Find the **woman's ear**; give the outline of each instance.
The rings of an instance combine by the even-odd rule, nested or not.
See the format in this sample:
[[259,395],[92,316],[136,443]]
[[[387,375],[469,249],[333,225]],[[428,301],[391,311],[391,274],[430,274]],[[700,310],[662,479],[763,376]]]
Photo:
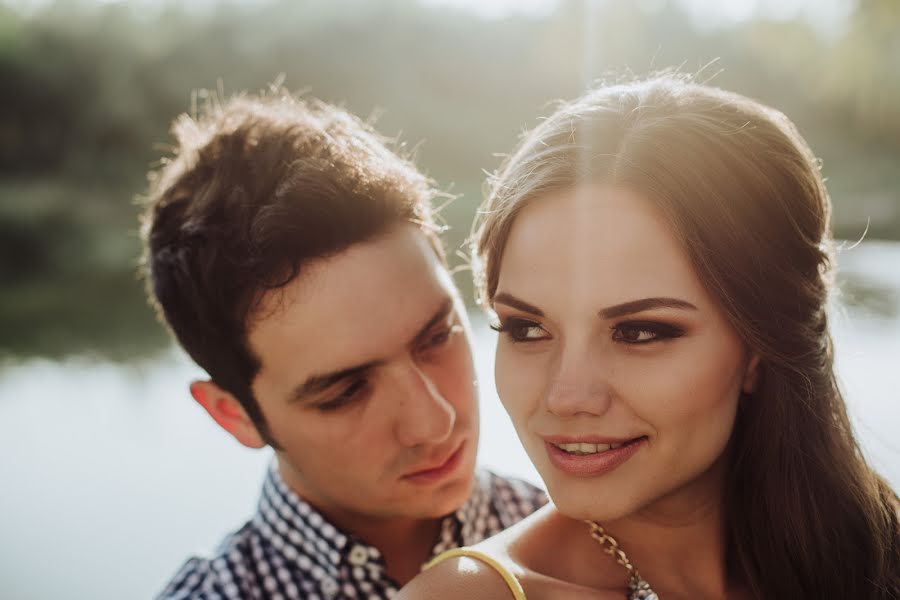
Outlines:
[[267,446],[253,422],[235,396],[221,388],[210,380],[202,381],[191,382],[190,392],[197,403],[201,405],[220,427],[229,433],[241,444],[250,448],[260,448]]
[[752,394],[756,389],[759,376],[759,372],[760,356],[754,352],[751,356],[747,366],[742,384],[742,392],[746,394]]

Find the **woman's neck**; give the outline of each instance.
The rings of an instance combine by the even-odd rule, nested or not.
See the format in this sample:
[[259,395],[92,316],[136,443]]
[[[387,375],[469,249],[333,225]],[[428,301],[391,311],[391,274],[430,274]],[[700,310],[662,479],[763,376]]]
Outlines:
[[[660,597],[668,599],[737,599],[743,596],[740,584],[731,579],[727,563],[727,531],[724,504],[724,468],[714,467],[687,485],[624,517],[610,520],[598,519],[599,524],[616,540],[632,564]],[[590,527],[582,521],[553,510],[532,525],[528,536],[510,552],[529,572],[584,589],[623,592],[627,588],[628,574],[590,535]],[[554,587],[555,597],[564,597]]]
[[634,566],[660,596],[668,598],[731,598],[735,596],[735,582],[729,580],[727,565],[727,536],[724,509],[724,470],[721,461],[697,479],[634,513],[622,518],[602,523],[608,533],[616,539]]

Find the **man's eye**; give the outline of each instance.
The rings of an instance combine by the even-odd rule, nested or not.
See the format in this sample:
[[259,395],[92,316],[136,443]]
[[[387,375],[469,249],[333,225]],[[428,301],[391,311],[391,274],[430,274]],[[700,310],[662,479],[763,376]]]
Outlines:
[[317,409],[323,412],[330,412],[341,408],[347,406],[361,398],[366,388],[368,383],[366,379],[358,379],[351,383],[333,399],[317,405]]
[[627,322],[620,323],[612,327],[613,335],[613,340],[628,344],[637,345],[679,337],[685,333],[681,328],[671,325],[653,322]]
[[492,329],[506,335],[512,342],[536,342],[550,337],[538,322],[520,318],[509,318],[490,325]]
[[447,328],[437,332],[431,336],[428,340],[427,345],[431,347],[440,345],[446,342],[449,338],[453,328]]
[[425,339],[420,348],[421,351],[425,351],[442,346],[448,343],[454,333],[462,330],[461,325],[458,324],[446,327],[435,332]]

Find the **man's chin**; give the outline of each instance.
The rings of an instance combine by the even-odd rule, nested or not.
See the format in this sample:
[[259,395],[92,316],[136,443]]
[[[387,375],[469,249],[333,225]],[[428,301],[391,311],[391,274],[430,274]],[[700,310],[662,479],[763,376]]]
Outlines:
[[471,495],[473,487],[475,483],[475,477],[474,472],[467,477],[461,477],[434,491],[428,509],[431,518],[443,517],[454,512],[463,506]]
[[456,478],[452,481],[440,486],[435,486],[428,489],[412,490],[404,490],[405,499],[401,504],[404,517],[416,519],[432,519],[441,518],[455,512],[465,504],[471,493],[474,482],[474,475],[467,478]]

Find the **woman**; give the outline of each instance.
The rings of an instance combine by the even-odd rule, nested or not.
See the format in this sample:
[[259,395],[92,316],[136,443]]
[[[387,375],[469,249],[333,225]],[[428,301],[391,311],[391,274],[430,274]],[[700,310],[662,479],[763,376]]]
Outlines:
[[476,277],[484,304],[497,315],[497,391],[555,504],[469,552],[442,557],[400,594],[400,598],[512,598],[545,599],[644,598],[884,599],[900,597],[900,532],[897,495],[867,465],[854,438],[835,378],[826,309],[831,283],[830,203],[811,150],[785,115],[744,97],[668,75],[648,81],[602,88],[563,106],[526,137],[494,181],[475,240]]

